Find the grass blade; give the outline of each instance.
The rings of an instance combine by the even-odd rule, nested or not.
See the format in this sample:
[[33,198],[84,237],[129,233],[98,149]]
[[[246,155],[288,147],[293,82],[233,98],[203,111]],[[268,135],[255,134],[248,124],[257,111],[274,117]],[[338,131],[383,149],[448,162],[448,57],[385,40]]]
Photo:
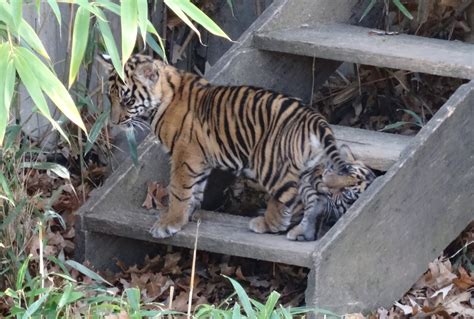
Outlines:
[[138,312],[140,309],[140,290],[136,288],[126,288],[124,292],[127,297],[128,303],[134,313]]
[[112,286],[113,285],[99,275],[83,265],[73,260],[68,260],[64,263],[71,267],[75,269],[81,273],[96,281],[108,284],[108,285]]
[[274,291],[272,291],[272,292],[268,298],[264,308],[264,314],[263,318],[270,319],[271,316],[280,297],[280,295],[278,292]]
[[83,7],[79,7],[76,13],[72,38],[72,44],[70,65],[69,78],[69,89],[75,81],[77,75],[87,47],[89,33],[90,15],[89,11]]
[[415,120],[417,125],[421,127],[423,127],[424,124],[422,119],[418,114],[411,110],[407,109],[398,109],[412,116]]
[[413,17],[412,15],[407,9],[400,1],[401,0],[392,0],[395,5],[405,16],[411,20],[413,19]]
[[391,129],[395,129],[405,125],[408,124],[412,124],[412,123],[404,121],[398,121],[398,122],[387,125],[378,131],[386,131]]
[[38,310],[45,301],[49,295],[50,292],[48,290],[48,292],[44,294],[36,301],[29,307],[28,307],[26,312],[23,314],[22,319],[27,319],[31,318],[34,313]]
[[250,300],[247,294],[241,285],[235,280],[227,276],[223,275],[226,278],[230,281],[239,298],[240,301],[246,313],[248,318],[257,318],[256,314],[253,308],[252,307]]
[[360,19],[359,20],[360,23],[372,9],[376,3],[377,0],[371,0],[371,1],[367,6],[364,11]]
[[138,24],[137,15],[137,0],[121,0],[121,16],[122,46],[122,65],[126,65],[125,64],[132,53],[136,43],[137,31]]
[[23,284],[25,277],[27,269],[28,269],[29,261],[31,257],[31,255],[29,255],[25,260],[21,266],[18,272],[16,283],[16,285],[15,287],[17,291],[22,289],[23,288]]
[[20,169],[26,168],[44,170],[48,170],[55,173],[55,174],[64,179],[70,179],[70,175],[68,169],[65,167],[59,164],[50,162],[22,162],[19,166]]

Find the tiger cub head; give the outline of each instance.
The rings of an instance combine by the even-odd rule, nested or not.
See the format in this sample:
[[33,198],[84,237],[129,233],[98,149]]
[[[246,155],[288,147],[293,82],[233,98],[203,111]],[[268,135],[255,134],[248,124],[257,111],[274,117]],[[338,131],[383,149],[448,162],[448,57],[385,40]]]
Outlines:
[[322,180],[326,187],[328,187],[330,191],[339,191],[343,190],[347,191],[362,192],[371,184],[376,177],[375,173],[370,168],[360,161],[356,159],[350,149],[347,145],[342,145],[340,148],[341,155],[347,164],[346,170],[344,174],[338,174],[332,165],[327,164],[322,175]]
[[132,127],[135,123],[143,121],[148,121],[158,108],[162,107],[166,107],[166,102],[171,100],[163,91],[161,81],[163,70],[167,67],[165,63],[161,61],[145,55],[136,54],[129,58],[124,67],[124,79],[120,77],[114,68],[110,56],[106,55],[100,55],[98,60],[105,68],[108,73],[108,95],[111,105],[111,120],[113,124],[120,125],[124,127]]

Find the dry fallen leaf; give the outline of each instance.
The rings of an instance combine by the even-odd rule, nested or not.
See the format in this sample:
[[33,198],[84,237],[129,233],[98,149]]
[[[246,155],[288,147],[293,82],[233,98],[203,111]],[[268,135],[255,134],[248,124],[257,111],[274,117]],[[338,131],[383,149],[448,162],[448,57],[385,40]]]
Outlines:
[[147,189],[147,193],[146,198],[142,205],[144,208],[149,209],[155,208],[156,209],[165,209],[168,205],[168,192],[165,186],[158,182],[154,181],[148,183]]

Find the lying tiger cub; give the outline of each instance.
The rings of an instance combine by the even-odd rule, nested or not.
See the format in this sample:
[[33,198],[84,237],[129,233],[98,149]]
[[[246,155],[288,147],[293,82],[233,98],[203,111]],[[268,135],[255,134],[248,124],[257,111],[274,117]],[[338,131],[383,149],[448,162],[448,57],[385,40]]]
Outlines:
[[[108,92],[111,103],[111,122],[131,128],[146,121],[161,143],[170,154],[171,166],[168,209],[160,213],[159,220],[152,226],[150,233],[157,238],[170,237],[186,225],[192,213],[200,206],[208,177],[212,169],[217,168],[245,175],[257,181],[272,197],[272,202],[283,208],[263,219],[264,224],[272,217],[272,226],[264,230],[270,232],[285,231],[289,228],[292,213],[301,201],[305,214],[313,209],[313,199],[318,197],[317,191],[304,175],[314,170],[324,157],[333,165],[336,177],[333,182],[346,185],[356,185],[365,181],[365,177],[353,173],[354,165],[344,160],[339,151],[332,131],[324,117],[297,99],[264,89],[246,86],[215,86],[195,74],[184,72],[151,57],[142,55],[133,55],[124,66],[124,80],[120,78],[112,66],[110,58],[103,56],[103,61],[109,72]],[[258,218],[251,221],[250,228],[257,232],[262,220]]]
[[[362,192],[375,180],[376,176],[372,170],[360,161],[357,161],[347,145],[342,145],[340,149],[342,155],[347,162],[351,164],[349,176],[354,176],[355,184],[349,185],[344,176],[338,176],[330,163],[317,165],[312,171],[302,175],[302,179],[306,187],[300,190],[303,192],[310,192],[309,197],[303,196],[299,197],[297,205],[293,208],[293,212],[288,212],[292,217],[291,224],[298,224],[287,232],[287,238],[291,240],[317,240],[321,233],[324,220],[338,220],[359,197]],[[285,210],[284,206],[273,200],[269,201],[265,216],[261,217],[255,218],[251,228],[258,233],[270,232],[279,226],[279,217],[283,213],[279,210]],[[303,202],[303,198],[307,198],[306,208]],[[316,189],[316,193],[312,192]]]

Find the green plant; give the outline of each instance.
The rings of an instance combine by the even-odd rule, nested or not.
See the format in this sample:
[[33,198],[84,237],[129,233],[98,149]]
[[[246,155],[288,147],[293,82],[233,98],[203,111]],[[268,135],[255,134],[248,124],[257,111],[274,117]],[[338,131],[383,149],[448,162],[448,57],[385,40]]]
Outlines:
[[410,115],[413,119],[413,121],[398,121],[394,123],[386,125],[386,126],[379,130],[381,131],[385,131],[393,129],[396,129],[406,125],[413,125],[417,126],[421,128],[423,127],[425,123],[421,117],[417,114],[411,110],[407,109],[399,109],[396,111],[402,111]]
[[[53,118],[48,107],[44,94],[55,104],[66,117],[77,125],[86,133],[86,128],[82,120],[72,97],[54,72],[53,64],[44,45],[34,30],[23,17],[23,0],[0,1],[0,74],[4,75],[0,79],[0,147],[8,124],[11,106],[14,99],[15,87],[20,83],[24,85],[31,97],[38,110],[67,141],[68,139],[60,124]],[[58,23],[61,24],[61,14],[58,3],[66,3],[77,6],[74,23],[68,81],[69,88],[73,85],[78,75],[81,64],[84,59],[89,41],[89,34],[96,34],[90,28],[97,29],[106,50],[110,56],[119,75],[123,77],[123,66],[133,51],[138,33],[147,44],[165,59],[163,45],[159,34],[148,19],[148,0],[124,0],[118,4],[108,0],[48,0],[47,2],[56,16]],[[188,0],[165,0],[166,5],[172,10],[199,35],[199,31],[193,24],[190,19],[195,21],[214,34],[228,38],[218,26],[198,8]],[[106,16],[107,12],[118,15],[121,19],[122,35],[121,57],[118,50]],[[34,1],[38,9],[42,5],[42,1]],[[29,1],[24,4],[32,5]]]
[[[329,311],[317,308],[303,307],[286,308],[277,304],[280,297],[278,292],[274,291],[269,295],[265,303],[262,303],[249,297],[242,286],[234,279],[224,276],[230,281],[235,291],[227,300],[217,307],[213,305],[199,305],[194,315],[195,318],[248,318],[263,319],[292,318],[313,312],[319,314],[323,315],[328,318],[339,318],[341,317]],[[239,301],[232,304],[231,299],[236,294]]]
[[[408,10],[401,2],[400,0],[391,0],[392,2],[400,11],[404,15],[411,20],[413,19],[413,16]],[[383,1],[381,0],[370,0],[369,4],[368,4],[363,13],[359,21],[359,22],[362,21],[375,5],[377,2],[378,1]]]

